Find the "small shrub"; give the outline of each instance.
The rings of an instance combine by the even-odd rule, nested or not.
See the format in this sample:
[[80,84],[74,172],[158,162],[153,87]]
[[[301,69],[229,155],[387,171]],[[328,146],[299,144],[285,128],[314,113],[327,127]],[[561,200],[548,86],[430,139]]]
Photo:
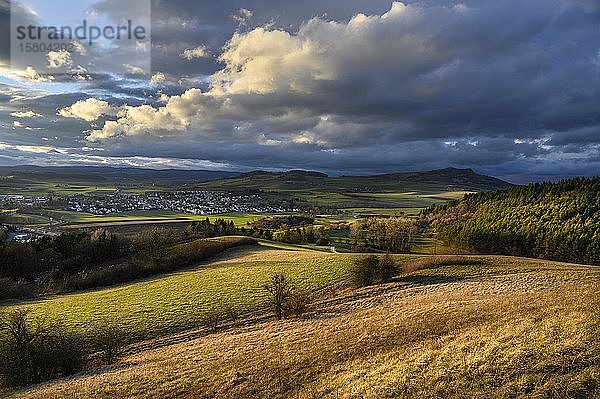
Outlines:
[[377,276],[378,278],[385,282],[390,281],[392,277],[396,276],[400,271],[396,263],[389,253],[378,259]]
[[21,309],[4,315],[0,321],[0,375],[7,385],[15,387],[40,382],[61,376],[65,376],[78,372],[83,368],[87,354],[87,349],[82,338],[76,334],[69,332],[59,325],[47,325],[40,320],[31,317],[29,310]]
[[302,289],[294,289],[291,293],[287,299],[285,303],[285,308],[286,314],[293,315],[298,317],[305,313],[307,309],[310,302],[310,297],[309,293]]
[[83,337],[62,327],[59,327],[50,335],[47,343],[54,353],[54,360],[62,375],[70,375],[81,371],[85,366],[89,350]]
[[0,278],[0,300],[11,299],[20,299],[32,297],[34,294],[33,290],[30,284],[23,280],[14,281],[14,280],[7,278]]
[[203,324],[210,329],[213,333],[218,332],[219,326],[223,318],[223,313],[217,310],[212,310],[204,317]]
[[97,325],[94,331],[92,338],[94,342],[94,349],[99,352],[100,352],[106,364],[110,365],[116,362],[121,357],[128,342],[128,334],[121,326],[114,322],[104,322]]
[[225,308],[225,314],[229,319],[231,322],[235,323],[239,318],[240,313],[236,306],[232,304],[228,304]]
[[379,263],[378,257],[374,255],[369,255],[360,257],[355,260],[351,273],[352,282],[355,286],[362,287],[368,286],[374,284],[377,276],[377,270]]
[[375,255],[369,255],[359,258],[357,258],[351,272],[351,276],[353,284],[358,287],[365,287],[380,282],[387,282],[400,272],[400,269],[390,254],[386,254],[382,258]]

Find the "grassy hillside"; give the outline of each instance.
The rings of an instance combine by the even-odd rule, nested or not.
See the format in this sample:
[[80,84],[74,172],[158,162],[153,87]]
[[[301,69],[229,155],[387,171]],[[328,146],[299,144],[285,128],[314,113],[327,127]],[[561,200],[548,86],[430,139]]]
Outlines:
[[34,313],[82,330],[94,328],[94,322],[102,320],[116,320],[130,331],[134,339],[155,337],[166,333],[197,327],[208,313],[216,309],[221,310],[228,306],[234,306],[240,311],[249,311],[265,306],[266,296],[263,286],[275,272],[284,272],[294,281],[305,288],[311,290],[322,288],[345,279],[352,262],[352,255],[331,254],[313,251],[286,251],[264,248],[231,250],[225,259],[169,275],[105,289],[53,297],[43,300],[6,304],[0,310],[6,310],[17,307],[30,307]]
[[[434,267],[403,274],[390,284],[357,290],[346,290],[315,303],[304,318],[279,322],[259,322],[161,348],[134,353],[117,365],[87,373],[71,379],[45,384],[21,392],[14,398],[250,398],[592,398],[600,396],[600,350],[599,269],[507,258],[487,258],[481,264],[440,266],[445,262],[415,262],[411,266]],[[279,257],[284,266],[293,259],[306,259],[314,270],[322,270],[314,253],[293,254],[267,251],[243,256],[248,265],[239,267],[228,261],[210,273],[259,268],[265,257]],[[238,284],[245,285],[243,279],[237,278]]]

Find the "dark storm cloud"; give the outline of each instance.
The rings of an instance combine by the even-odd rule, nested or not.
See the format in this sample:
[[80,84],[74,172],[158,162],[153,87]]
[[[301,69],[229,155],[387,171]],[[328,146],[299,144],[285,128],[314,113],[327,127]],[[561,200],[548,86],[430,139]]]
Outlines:
[[[449,166],[470,167],[519,182],[532,178],[598,173],[600,142],[600,4],[590,0],[475,1],[451,2],[438,0],[406,2],[406,7],[386,1],[309,0],[302,2],[268,0],[201,2],[154,0],[153,5],[153,70],[167,76],[153,85],[135,76],[94,75],[75,92],[22,99],[5,109],[30,109],[45,116],[22,124],[30,128],[47,124],[45,136],[57,137],[53,145],[73,148],[91,146],[107,157],[150,157],[209,160],[243,168],[294,168],[317,169],[335,173],[362,173],[425,169]],[[91,123],[55,116],[58,110],[94,96],[121,110]],[[181,52],[203,46],[207,52],[199,58],[183,59]],[[108,14],[122,3],[104,0],[95,7]],[[41,131],[19,137],[18,143],[34,145]],[[0,143],[16,139],[14,127],[0,134]],[[8,111],[0,115],[7,128],[13,123]],[[0,88],[2,102],[13,97]],[[354,18],[360,12],[369,17]],[[94,142],[84,140],[91,133]]]
[[311,0],[299,2],[275,0],[236,0],[216,2],[212,1],[191,2],[186,0],[152,0],[153,22],[153,70],[180,75],[210,75],[220,67],[213,57],[197,59],[189,61],[178,56],[186,49],[196,48],[201,45],[207,46],[211,54],[218,55],[222,46],[231,38],[232,33],[239,28],[240,22],[234,19],[241,9],[249,10],[253,14],[241,28],[245,30],[272,22],[287,29],[296,30],[305,21],[317,16],[326,16],[334,20],[348,20],[358,12],[369,14],[382,13],[389,9],[390,0]]
[[10,55],[10,3],[6,0],[0,0],[0,64],[4,63],[7,64],[9,63]]

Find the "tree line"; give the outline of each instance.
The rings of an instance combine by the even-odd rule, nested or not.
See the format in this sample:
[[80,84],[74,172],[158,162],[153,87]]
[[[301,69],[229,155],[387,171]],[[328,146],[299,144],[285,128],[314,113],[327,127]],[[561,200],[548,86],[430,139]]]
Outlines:
[[417,227],[414,220],[406,218],[394,217],[390,218],[377,218],[362,220],[353,223],[350,227],[350,236],[353,243],[353,248],[358,252],[364,252],[370,248],[390,253],[408,253],[412,248],[417,231]]
[[434,206],[421,214],[431,228],[435,230],[440,238],[455,246],[479,253],[498,254],[531,257],[576,263],[600,265],[600,178],[575,178],[561,181],[557,183],[539,183],[492,192],[485,192],[466,195],[464,199],[440,206]]
[[159,228],[150,228],[144,229],[131,236],[116,234],[101,229],[91,232],[67,232],[54,236],[46,236],[29,243],[21,243],[13,241],[0,241],[0,299],[22,298],[112,285],[155,274],[168,272],[196,261],[205,260],[233,246],[255,244],[253,239],[234,238],[220,242],[203,240],[208,237],[229,235],[237,231],[232,223],[221,219],[207,225],[201,222],[183,232]]

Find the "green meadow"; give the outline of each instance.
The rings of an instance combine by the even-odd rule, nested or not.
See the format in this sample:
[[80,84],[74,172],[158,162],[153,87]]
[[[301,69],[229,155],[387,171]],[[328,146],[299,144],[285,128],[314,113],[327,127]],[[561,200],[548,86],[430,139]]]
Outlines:
[[108,288],[51,297],[40,300],[5,303],[1,310],[26,307],[31,309],[33,313],[47,318],[51,321],[58,321],[83,332],[93,329],[95,324],[102,321],[116,321],[128,330],[136,340],[150,338],[199,326],[206,315],[213,311],[233,307],[243,313],[264,307],[267,299],[263,286],[275,272],[283,272],[295,283],[307,290],[317,290],[345,280],[352,264],[353,254],[335,254],[313,251],[292,251],[266,247],[247,247],[229,251],[225,258],[167,275]]

